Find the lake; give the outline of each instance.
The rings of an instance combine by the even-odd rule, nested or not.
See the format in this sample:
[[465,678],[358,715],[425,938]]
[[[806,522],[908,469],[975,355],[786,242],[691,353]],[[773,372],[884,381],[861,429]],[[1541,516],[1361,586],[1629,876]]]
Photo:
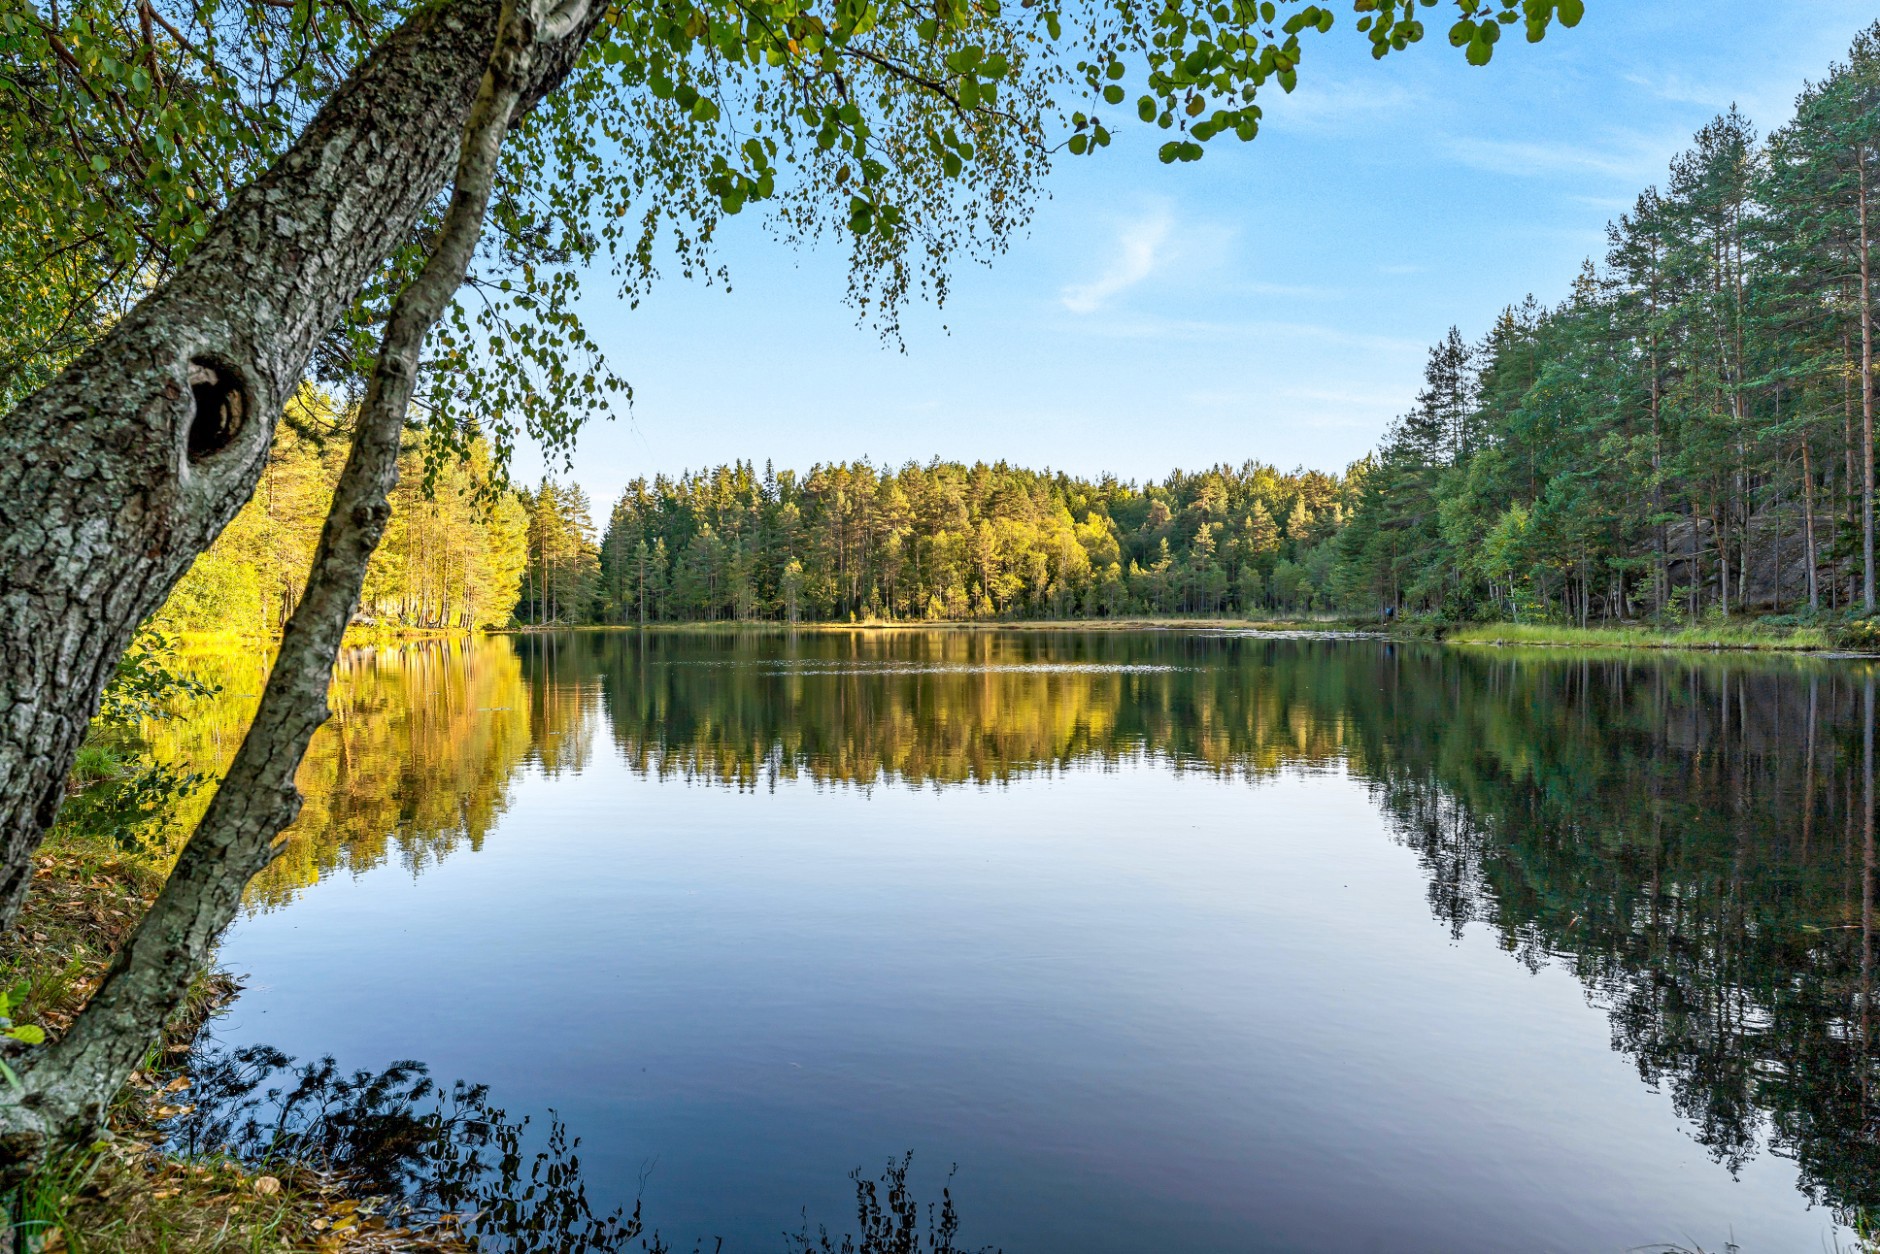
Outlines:
[[[564,1120],[595,1206],[632,1206],[681,1250],[776,1251],[804,1224],[854,1227],[852,1172],[912,1151],[911,1185],[927,1200],[949,1183],[965,1242],[1011,1251],[1616,1251],[1659,1244],[1780,1252],[1829,1248],[1880,1201],[1873,993],[1873,665],[1851,660],[1480,650],[1217,631],[720,631],[532,635],[349,651],[302,781],[309,804],[222,950],[248,984],[215,1036],[368,1069],[416,1058],[440,1078],[483,1081],[502,1108]],[[160,734],[173,758],[226,757],[258,689],[257,659],[212,658],[225,695]]]

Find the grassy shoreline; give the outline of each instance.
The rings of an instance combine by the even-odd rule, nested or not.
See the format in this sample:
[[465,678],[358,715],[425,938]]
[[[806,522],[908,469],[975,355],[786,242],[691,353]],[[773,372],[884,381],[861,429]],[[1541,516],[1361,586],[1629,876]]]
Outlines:
[[1874,650],[1847,643],[1829,626],[1786,623],[1770,625],[1755,620],[1674,628],[1663,628],[1640,624],[1583,628],[1564,625],[1530,624],[1461,625],[1444,632],[1440,638],[1451,645],[1660,650],[1869,654]]

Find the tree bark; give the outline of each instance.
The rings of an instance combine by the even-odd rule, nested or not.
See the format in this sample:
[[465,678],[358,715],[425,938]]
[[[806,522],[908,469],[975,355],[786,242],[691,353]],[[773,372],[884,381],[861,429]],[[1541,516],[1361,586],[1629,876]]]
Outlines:
[[[46,387],[25,401],[0,423],[0,931],[11,927],[27,885],[33,852],[58,807],[65,778],[103,687],[137,624],[150,614],[255,489],[282,405],[298,385],[311,352],[448,181],[491,50],[500,10],[499,0],[460,0],[427,8],[390,36],[331,98],[284,157],[231,200],[199,247],[174,274]],[[536,58],[522,96],[525,109],[565,76],[590,26],[583,24]]]
[[216,795],[156,901],[65,1038],[23,1063],[20,1086],[0,1098],[0,1122],[8,1158],[27,1162],[51,1140],[86,1137],[101,1126],[108,1102],[143,1057],[149,1041],[180,1004],[192,974],[207,961],[216,938],[233,918],[248,880],[272,859],[275,838],[300,809],[294,775],[313,733],[330,714],[325,701],[340,640],[358,605],[366,568],[388,521],[401,439],[424,340],[467,273],[494,184],[501,143],[527,84],[540,24],[534,14],[504,5],[479,89],[463,127],[454,193],[437,240],[419,273],[395,299],[353,439],[301,598],[288,624],[256,716]]
[[1815,525],[1814,473],[1810,464],[1808,435],[1804,433],[1800,441],[1804,506],[1804,539],[1807,595],[1811,612],[1820,609],[1818,575],[1818,561]]
[[1872,316],[1871,257],[1869,233],[1866,147],[1863,142],[1857,151],[1858,197],[1861,353],[1862,382],[1861,387],[1862,419],[1861,453],[1863,573],[1863,608],[1870,615],[1876,610],[1875,563],[1873,320]]

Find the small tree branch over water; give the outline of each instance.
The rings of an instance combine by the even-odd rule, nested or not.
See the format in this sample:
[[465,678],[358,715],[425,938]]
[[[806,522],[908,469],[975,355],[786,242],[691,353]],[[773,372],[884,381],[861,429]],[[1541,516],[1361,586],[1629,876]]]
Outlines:
[[[0,282],[19,314],[0,335],[0,396],[13,403],[0,437],[0,926],[10,926],[88,720],[130,637],[253,491],[285,402],[311,373],[366,381],[351,459],[252,731],[167,889],[77,1026],[22,1070],[22,1086],[0,1096],[0,1159],[28,1165],[57,1137],[86,1136],[297,809],[293,770],[325,711],[325,681],[378,535],[412,401],[441,457],[486,434],[500,455],[525,431],[564,452],[577,424],[621,392],[572,314],[576,273],[606,253],[629,299],[655,277],[655,252],[670,246],[686,273],[710,272],[710,244],[724,217],[761,204],[786,245],[836,234],[850,244],[853,303],[889,335],[910,298],[945,299],[950,265],[995,256],[1024,224],[1051,157],[1105,148],[1131,91],[1136,116],[1164,131],[1163,161],[1196,160],[1213,137],[1257,133],[1261,87],[1293,88],[1307,34],[1333,29],[1333,10],[1317,4],[1172,0],[890,2],[775,0],[304,1],[291,6],[84,0],[44,16],[28,8],[1,21],[0,213],[21,226],[0,243]],[[1578,22],[1581,0],[1453,0],[1450,42],[1482,64],[1506,27],[1540,39],[1554,20]],[[1355,0],[1355,24],[1379,56],[1421,40],[1435,0]]]

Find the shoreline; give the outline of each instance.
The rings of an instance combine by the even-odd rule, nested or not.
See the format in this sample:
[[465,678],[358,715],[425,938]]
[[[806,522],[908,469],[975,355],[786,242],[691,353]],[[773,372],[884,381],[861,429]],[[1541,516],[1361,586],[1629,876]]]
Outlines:
[[1372,639],[1455,647],[1629,650],[1722,653],[1789,653],[1831,658],[1869,658],[1880,656],[1880,642],[1857,644],[1838,638],[1835,625],[1764,624],[1760,619],[1696,627],[1662,628],[1639,624],[1586,627],[1539,624],[1437,624],[1411,619],[1387,624],[1373,619],[1338,618],[1260,619],[1170,616],[1080,619],[1002,620],[880,620],[786,623],[773,620],[729,620],[635,624],[567,624],[490,629],[489,635],[522,636],[577,632],[678,634],[683,633],[797,632],[814,633],[956,631],[981,632],[1078,632],[1183,631],[1345,639]]
[[759,631],[831,633],[873,631],[891,632],[950,631],[995,632],[1037,631],[1066,632],[1150,631],[1154,630],[1264,632],[1278,635],[1310,632],[1330,636],[1361,635],[1384,639],[1389,633],[1377,624],[1361,624],[1351,619],[1247,619],[1192,617],[1138,617],[1128,618],[971,620],[914,620],[802,621],[794,624],[766,619],[661,622],[645,624],[570,624],[511,627],[487,630],[488,635],[540,635],[573,632],[725,633]]
[[[379,1210],[381,1200],[360,1194],[349,1180],[296,1161],[249,1163],[218,1154],[190,1158],[166,1147],[164,1121],[187,1110],[193,1082],[187,1067],[195,1040],[240,992],[240,982],[214,967],[198,974],[186,1002],[112,1104],[107,1139],[57,1153],[0,1204],[0,1252],[123,1254],[161,1248],[216,1254],[277,1254],[316,1249],[336,1254],[398,1249],[416,1254],[469,1254],[469,1247],[444,1232],[412,1231]],[[25,987],[15,1020],[42,1026],[53,1039],[69,1026],[169,875],[168,859],[54,831],[35,854],[35,872],[17,928],[0,941],[0,976],[8,987]]]
[[[1880,630],[1850,640],[1849,624],[1830,622],[1807,624],[1750,619],[1693,627],[1658,627],[1642,623],[1581,627],[1555,624],[1483,623],[1440,624],[1413,618],[1390,622],[1345,616],[1247,618],[1170,615],[1075,619],[1020,619],[801,621],[795,623],[766,619],[655,622],[646,624],[574,623],[480,628],[358,627],[348,630],[344,647],[374,647],[481,636],[522,636],[576,633],[732,634],[754,632],[842,633],[943,631],[985,633],[1008,632],[1093,633],[1167,631],[1245,634],[1334,639],[1367,639],[1467,647],[1671,651],[1721,653],[1783,653],[1846,658],[1880,657]],[[275,637],[193,632],[179,635],[180,642],[196,648],[228,644],[268,648],[276,643]]]

